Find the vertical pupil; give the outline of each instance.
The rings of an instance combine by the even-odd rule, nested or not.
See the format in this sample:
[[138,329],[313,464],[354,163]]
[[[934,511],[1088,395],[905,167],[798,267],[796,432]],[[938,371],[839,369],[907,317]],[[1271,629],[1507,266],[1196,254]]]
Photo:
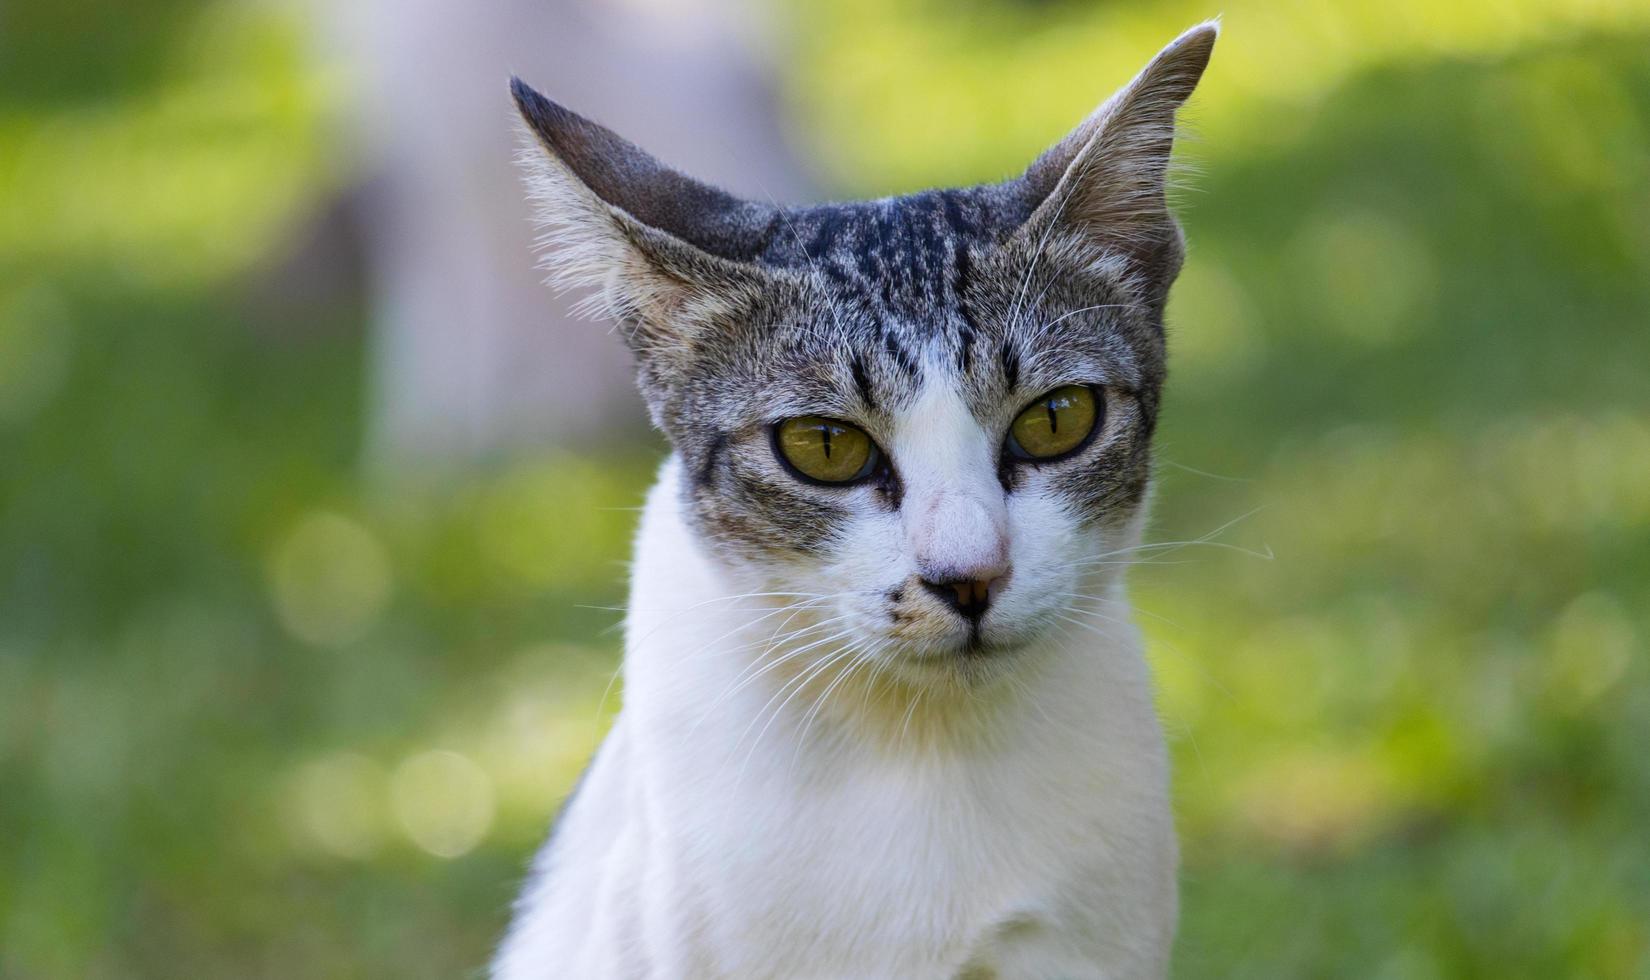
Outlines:
[[832,451],[832,428],[829,426],[822,426],[821,429],[823,444],[823,451],[827,460],[831,459]]
[[1058,434],[1058,401],[1055,399],[1051,399],[1046,403],[1046,407],[1052,434]]

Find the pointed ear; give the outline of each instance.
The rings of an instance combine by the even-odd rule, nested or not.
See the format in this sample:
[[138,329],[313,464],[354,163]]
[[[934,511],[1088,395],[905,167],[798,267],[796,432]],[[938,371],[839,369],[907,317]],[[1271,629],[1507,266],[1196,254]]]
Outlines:
[[1033,211],[1021,230],[1035,248],[1076,246],[1084,264],[1100,263],[1115,255],[1127,262],[1129,276],[1144,286],[1147,301],[1160,306],[1180,266],[1184,251],[1180,231],[1166,203],[1165,184],[1177,112],[1194,90],[1208,63],[1220,27],[1212,20],[1188,30],[1161,51],[1129,84],[1110,98],[1071,133],[1035,161],[1020,180]]
[[510,87],[528,135],[520,160],[541,227],[542,261],[554,286],[592,290],[578,308],[583,313],[614,318],[623,326],[628,343],[640,355],[682,352],[694,345],[696,333],[723,319],[762,284],[763,273],[752,263],[777,215],[777,209],[745,202],[673,170],[609,130],[548,99],[514,77]]

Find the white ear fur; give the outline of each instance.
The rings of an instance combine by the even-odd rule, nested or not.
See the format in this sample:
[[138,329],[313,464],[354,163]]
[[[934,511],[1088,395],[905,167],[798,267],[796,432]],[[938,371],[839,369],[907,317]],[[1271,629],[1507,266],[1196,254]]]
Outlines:
[[577,291],[585,294],[573,308],[578,315],[618,322],[632,347],[660,350],[688,342],[689,325],[727,312],[727,301],[716,291],[698,287],[683,260],[691,246],[647,226],[600,198],[559,158],[523,127],[521,148],[518,157],[538,231],[534,246],[548,283],[559,292]]
[[584,315],[612,319],[621,325],[632,348],[649,356],[683,351],[692,345],[698,330],[745,302],[766,279],[756,266],[713,253],[713,248],[736,252],[748,247],[751,227],[759,227],[767,211],[678,173],[610,131],[549,100],[516,79],[511,87],[523,120],[519,158],[540,232],[535,245],[553,288],[588,292],[574,310]]
[[[522,125],[517,162],[521,168],[538,233],[533,244],[541,267],[548,275],[546,282],[558,291],[577,290],[589,292],[574,308],[581,316],[602,317],[636,305],[650,305],[644,297],[629,297],[616,279],[646,278],[645,263],[621,234],[618,216]],[[623,276],[626,269],[634,275]]]

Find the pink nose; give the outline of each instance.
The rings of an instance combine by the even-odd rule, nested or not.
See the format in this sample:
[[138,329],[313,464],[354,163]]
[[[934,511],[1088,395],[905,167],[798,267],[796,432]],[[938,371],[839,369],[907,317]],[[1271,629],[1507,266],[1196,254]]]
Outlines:
[[942,494],[934,497],[916,526],[912,528],[911,543],[920,576],[928,581],[945,582],[968,580],[990,581],[1006,573],[1008,562],[1008,545],[1005,514],[1002,507],[966,494]]

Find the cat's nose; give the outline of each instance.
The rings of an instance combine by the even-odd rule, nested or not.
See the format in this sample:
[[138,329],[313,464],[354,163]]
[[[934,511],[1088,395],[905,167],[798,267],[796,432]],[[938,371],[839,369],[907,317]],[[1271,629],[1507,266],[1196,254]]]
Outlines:
[[992,571],[983,573],[981,577],[947,578],[940,579],[920,578],[921,584],[948,606],[969,620],[977,622],[985,613],[1006,575]]

